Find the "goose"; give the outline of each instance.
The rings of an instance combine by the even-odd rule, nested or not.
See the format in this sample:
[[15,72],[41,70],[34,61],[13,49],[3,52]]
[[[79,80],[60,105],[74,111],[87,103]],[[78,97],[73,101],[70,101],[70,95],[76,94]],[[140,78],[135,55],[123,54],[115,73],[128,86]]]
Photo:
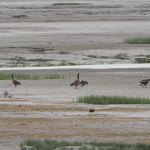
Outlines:
[[79,88],[78,87],[79,84],[80,86],[80,82],[79,77],[80,73],[78,73],[77,76],[77,80],[75,80],[72,84],[71,82],[70,86],[75,86],[75,89]]
[[20,85],[20,82],[15,79],[13,75],[14,74],[11,74],[12,78],[12,82],[15,86],[16,87],[18,85]]
[[81,81],[80,82],[80,86],[82,86],[82,87],[87,84],[88,86],[88,82],[83,80]]
[[140,85],[138,86],[142,86],[143,84],[143,88],[146,87],[147,84],[149,83],[150,79],[145,79],[140,81]]

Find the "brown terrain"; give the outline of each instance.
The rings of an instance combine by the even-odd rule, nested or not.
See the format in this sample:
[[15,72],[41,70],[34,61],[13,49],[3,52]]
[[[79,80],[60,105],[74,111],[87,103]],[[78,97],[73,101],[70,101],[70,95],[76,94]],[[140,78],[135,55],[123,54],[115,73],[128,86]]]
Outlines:
[[[143,105],[139,104],[133,105],[101,105],[81,104],[76,102],[78,97],[92,95],[114,95],[132,97],[141,97],[150,98],[149,84],[146,88],[139,86],[139,81],[146,78],[150,78],[150,68],[116,69],[65,69],[21,70],[5,70],[6,67],[33,67],[77,65],[123,64],[136,63],[137,59],[146,58],[150,55],[149,49],[149,45],[134,45],[124,44],[123,40],[131,37],[148,37],[150,34],[150,9],[149,11],[150,2],[146,1],[116,0],[107,1],[99,0],[83,0],[79,1],[71,0],[69,2],[82,3],[82,5],[53,5],[55,1],[49,0],[25,1],[14,0],[13,2],[8,0],[2,0],[0,6],[0,12],[1,16],[0,23],[0,61],[1,73],[23,73],[44,75],[52,73],[57,73],[66,77],[62,79],[21,80],[21,84],[16,87],[13,85],[11,80],[0,80],[0,149],[7,150],[20,150],[19,145],[23,140],[31,138],[38,139],[61,139],[70,140],[109,141],[132,143],[141,142],[150,143],[150,105]],[[76,79],[77,72],[80,72],[80,80],[87,80],[89,84],[77,89],[68,85]],[[64,3],[69,1],[65,1],[56,0],[55,3],[59,2]],[[95,109],[95,112],[89,112],[90,108]],[[9,92],[7,96],[4,95],[5,91]]]

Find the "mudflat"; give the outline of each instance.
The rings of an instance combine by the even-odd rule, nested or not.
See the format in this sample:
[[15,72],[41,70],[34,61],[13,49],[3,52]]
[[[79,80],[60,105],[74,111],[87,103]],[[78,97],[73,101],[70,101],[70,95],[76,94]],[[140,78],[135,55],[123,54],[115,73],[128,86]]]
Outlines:
[[149,25],[150,27],[150,19],[149,2],[145,0],[146,1],[127,0],[124,2],[120,0],[105,1],[101,0],[85,0],[77,1],[73,0],[69,1],[70,5],[61,5],[68,3],[68,1],[63,0],[63,1],[58,0],[54,2],[51,0],[25,1],[21,1],[14,0],[13,2],[7,1],[2,1],[0,5],[1,20],[0,21],[0,36],[1,40],[0,47],[0,67],[15,67],[38,66],[85,65],[90,64],[102,64],[131,63],[136,63],[144,58],[145,62],[149,57],[149,45],[138,45],[124,44],[123,41],[127,38],[142,37],[148,37],[150,34]]
[[[139,69],[119,69],[93,70],[73,69],[64,70],[22,71],[18,71],[19,73],[44,74],[57,73],[66,78],[60,79],[28,80],[21,80],[21,85],[15,87],[10,80],[0,81],[0,89],[1,93],[0,104],[0,109],[1,113],[0,120],[0,125],[1,131],[0,136],[1,142],[0,147],[6,149],[13,148],[14,150],[19,149],[19,145],[23,140],[32,138],[37,139],[53,139],[77,141],[78,140],[101,141],[105,142],[112,141],[130,143],[142,142],[146,143],[150,143],[150,128],[149,126],[150,106],[145,104],[119,105],[97,105],[77,103],[77,99],[82,96],[99,95],[138,97],[142,97],[149,98],[150,94],[148,84],[146,89],[138,85],[141,79],[149,77],[149,69]],[[80,72],[80,80],[85,80],[89,83],[83,87],[79,86],[77,90],[75,87],[70,87],[70,83],[74,81],[78,72]],[[5,90],[9,93],[5,98],[4,96]],[[89,112],[90,108],[95,109],[95,112]],[[13,71],[3,71],[9,73]]]
[[[20,86],[15,87],[10,80],[0,80],[0,149],[7,150],[11,148],[13,150],[20,150],[19,145],[23,140],[31,138],[38,139],[62,139],[70,140],[111,141],[131,143],[141,142],[150,143],[150,106],[138,104],[134,105],[99,105],[83,104],[77,103],[78,97],[92,95],[114,95],[132,97],[141,97],[150,98],[149,85],[145,88],[139,86],[139,81],[149,77],[150,68],[123,69],[73,69],[41,70],[28,70],[0,71],[7,74],[16,73],[38,74],[43,75],[53,73],[57,73],[65,77],[60,79],[26,80],[22,80]],[[16,0],[12,1],[1,1],[0,8],[1,17],[0,24],[0,36],[1,40],[0,47],[0,68],[11,67],[20,67],[76,65],[86,65],[111,64],[136,63],[137,58],[146,58],[150,55],[149,50],[149,45],[136,45],[124,44],[123,40],[131,37],[148,37],[150,33],[149,27],[150,25],[150,13],[149,9],[150,3],[147,1],[114,0],[110,1],[94,0],[68,1],[71,3],[80,3],[80,5],[55,5],[53,0],[48,0],[28,1],[22,2]],[[80,80],[87,80],[89,84],[77,89],[68,85],[75,80],[78,72],[80,72]],[[59,2],[64,3],[69,2],[64,0],[63,2],[58,0],[55,3]],[[3,97],[6,90],[9,94],[5,97]],[[96,110],[93,113],[89,112],[91,108]]]

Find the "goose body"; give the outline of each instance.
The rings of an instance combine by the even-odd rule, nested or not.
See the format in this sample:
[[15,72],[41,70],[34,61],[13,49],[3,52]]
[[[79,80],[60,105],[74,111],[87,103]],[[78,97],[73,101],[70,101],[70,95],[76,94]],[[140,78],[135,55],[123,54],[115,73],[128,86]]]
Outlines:
[[75,89],[79,88],[78,87],[79,84],[80,86],[80,82],[79,77],[80,73],[78,73],[77,76],[77,80],[76,80],[69,85],[71,86],[75,86]]
[[82,86],[82,87],[87,84],[88,86],[88,82],[83,80],[80,82],[80,86]]
[[15,79],[13,75],[14,74],[11,74],[12,78],[12,82],[15,86],[16,87],[18,85],[20,85],[20,82]]
[[140,81],[140,85],[139,86],[147,87],[145,86],[149,83],[150,79],[145,79]]

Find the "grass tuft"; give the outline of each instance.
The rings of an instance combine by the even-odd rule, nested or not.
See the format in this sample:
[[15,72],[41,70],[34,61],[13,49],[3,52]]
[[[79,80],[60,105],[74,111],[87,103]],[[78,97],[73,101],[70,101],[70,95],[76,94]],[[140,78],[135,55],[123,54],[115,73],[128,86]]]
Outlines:
[[[98,150],[96,149],[103,150],[149,150],[150,146],[150,144],[139,143],[135,144],[116,143],[108,142],[107,143],[101,142],[72,142],[65,141],[49,140],[26,140],[20,144],[21,150],[29,150],[29,146],[30,148],[30,150],[52,150],[56,149],[65,150],[74,150],[72,149],[81,150]],[[78,143],[77,146],[75,143]]]
[[60,74],[50,74],[48,75],[47,75],[43,78],[48,79],[60,79],[61,78]]
[[[19,80],[28,80],[32,79],[33,80],[48,79],[64,79],[67,77],[65,75],[55,74],[57,73],[45,75],[31,74],[26,74],[16,73],[18,74],[14,74],[14,78],[18,79]],[[11,75],[10,74],[0,73],[0,80],[10,80],[11,79]]]
[[89,96],[79,97],[77,100],[78,103],[82,103],[95,104],[105,105],[112,104],[150,104],[150,99],[148,98],[139,98],[127,97],[111,96],[96,96],[98,95],[94,96],[93,95]]
[[126,39],[123,41],[124,43],[133,44],[150,44],[150,37],[144,38],[138,37],[136,38],[132,38]]
[[126,53],[122,53],[115,55],[114,59],[128,59],[128,57]]
[[135,63],[150,63],[150,58],[135,58],[134,61],[135,59]]

